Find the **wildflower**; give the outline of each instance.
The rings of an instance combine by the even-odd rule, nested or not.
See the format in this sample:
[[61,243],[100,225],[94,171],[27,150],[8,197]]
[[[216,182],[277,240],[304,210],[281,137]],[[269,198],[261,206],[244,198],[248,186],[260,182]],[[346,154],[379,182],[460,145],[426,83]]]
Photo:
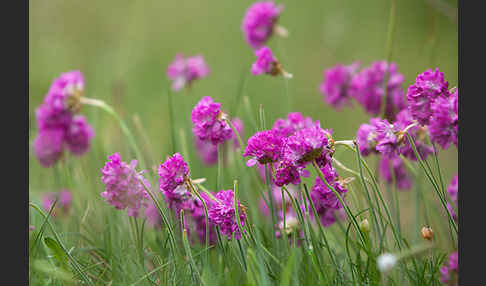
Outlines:
[[370,124],[365,123],[361,125],[357,132],[356,141],[358,145],[360,152],[364,157],[372,153],[377,153],[376,148],[377,141],[376,139],[378,135],[376,127],[377,123],[381,118],[370,118]]
[[380,158],[379,167],[378,169],[379,173],[385,180],[389,184],[393,184],[393,177],[394,177],[397,188],[403,190],[407,190],[411,188],[412,182],[410,177],[405,168],[405,166],[401,158],[398,155],[394,154],[389,156],[385,155]]
[[53,192],[45,194],[42,201],[42,205],[45,211],[49,212],[54,203],[56,199],[58,200],[55,207],[52,212],[51,215],[54,217],[58,216],[59,214],[66,215],[68,214],[72,206],[72,196],[70,190],[64,189],[59,192]]
[[222,143],[232,138],[232,129],[224,120],[226,116],[220,109],[221,104],[213,101],[212,97],[205,96],[193,108],[191,117],[193,124],[193,132],[195,136],[199,137],[200,140],[207,141],[211,141],[215,145]]
[[138,217],[140,207],[146,206],[146,201],[144,200],[148,197],[143,184],[147,187],[151,184],[141,175],[145,171],[137,172],[135,168],[137,164],[137,160],[133,160],[128,164],[122,161],[119,153],[115,153],[107,158],[109,159],[101,170],[102,175],[101,180],[106,186],[105,191],[100,194],[106,201],[117,209],[123,209],[128,208],[128,216]]
[[81,103],[80,99],[84,91],[84,79],[81,71],[73,71],[64,73],[54,80],[42,104],[36,110],[36,116],[39,132],[34,141],[34,152],[43,167],[49,167],[53,165],[60,159],[64,149],[66,146],[74,155],[81,155],[88,151],[91,139],[94,137],[94,131],[83,116],[79,115],[75,115],[80,109]]
[[296,131],[293,135],[288,137],[285,141],[284,150],[284,155],[287,160],[293,162],[297,165],[304,166],[308,163],[316,159],[321,158],[324,152],[328,152],[331,133],[329,130],[321,129],[319,122],[316,125]]
[[421,229],[421,233],[424,239],[429,240],[429,241],[433,239],[433,231],[431,227],[425,227],[425,226]]
[[[451,181],[447,189],[447,191],[449,195],[451,200],[454,204],[456,206],[457,206],[458,200],[458,178],[457,174],[456,174]],[[453,219],[457,221],[457,215],[454,210],[453,205],[449,202],[447,202],[447,208]]]
[[[398,73],[396,63],[391,63],[389,64],[385,61],[379,61],[372,63],[370,67],[363,69],[357,74],[353,78],[351,82],[349,91],[351,96],[355,98],[365,109],[369,113],[375,116],[381,112],[383,97],[385,96],[385,92],[384,88],[386,88],[386,99],[385,118],[392,120],[399,111],[406,107],[406,103],[403,97],[403,91],[402,84],[404,78],[402,74]],[[386,86],[384,86],[384,80],[387,79]]]
[[298,166],[295,162],[285,159],[278,163],[275,174],[275,178],[274,182],[277,186],[281,186],[291,184],[298,185],[301,181],[301,177],[309,177],[309,171],[305,170],[303,165]]
[[[210,221],[214,224],[220,227],[222,233],[226,235],[230,240],[233,234],[236,239],[241,239],[241,234],[236,220],[235,213],[234,194],[232,190],[222,190],[217,193],[213,196],[217,199],[215,200],[210,200],[208,207],[208,213]],[[245,209],[237,200],[238,212],[239,216],[242,228],[243,228],[246,217]]]
[[89,149],[91,140],[94,136],[94,132],[92,128],[86,121],[85,117],[80,115],[74,116],[70,125],[65,135],[65,139],[68,147],[72,153],[76,155],[80,155],[84,153]]
[[380,272],[386,273],[389,271],[397,264],[398,260],[396,256],[390,253],[384,253],[377,257],[377,265]]
[[261,47],[272,35],[276,29],[276,24],[284,5],[276,5],[270,1],[263,1],[261,2],[257,2],[251,5],[247,10],[243,20],[241,28],[244,33],[246,40],[251,47],[255,49]]
[[429,69],[417,76],[415,83],[409,86],[406,97],[408,102],[409,108],[414,119],[415,119],[422,125],[427,125],[433,112],[431,108],[432,102],[439,97],[448,97],[448,82],[444,80],[444,75],[437,67],[435,70]]
[[331,105],[339,110],[343,106],[349,103],[350,97],[349,91],[350,85],[352,78],[355,74],[359,66],[359,61],[354,63],[346,66],[339,64],[334,67],[328,69],[324,71],[324,80],[320,86],[320,91],[324,96],[324,100],[330,105]]
[[190,87],[193,81],[206,77],[210,72],[209,68],[205,62],[203,57],[200,55],[184,58],[184,54],[177,54],[175,60],[168,66],[167,71],[167,75],[172,81],[173,79],[172,88],[175,92],[185,87]]
[[318,122],[314,123],[312,118],[302,116],[302,114],[298,112],[292,112],[288,114],[286,119],[279,118],[275,122],[271,130],[275,130],[279,136],[288,137],[293,134],[297,131],[305,128],[314,126]]
[[376,139],[377,143],[375,148],[379,152],[385,155],[389,155],[398,153],[398,148],[400,143],[398,135],[398,131],[395,126],[391,124],[385,119],[383,120],[375,120],[376,134],[377,134]]
[[438,143],[443,149],[447,149],[452,142],[457,146],[458,124],[458,111],[457,106],[458,94],[457,90],[448,97],[439,97],[429,106],[432,113],[429,119],[429,128],[431,141]]
[[283,70],[280,63],[278,61],[274,56],[270,48],[264,46],[260,48],[255,52],[257,59],[253,64],[251,68],[251,73],[254,75],[258,75],[263,73],[273,75],[271,76],[283,75],[283,76],[291,79],[292,75]]
[[271,130],[264,130],[256,133],[248,139],[248,143],[243,155],[245,157],[249,156],[251,157],[246,164],[250,167],[256,164],[257,162],[261,164],[271,163],[279,161],[281,157],[283,138],[276,133],[275,131]]
[[49,129],[41,130],[38,134],[34,140],[33,145],[34,152],[39,161],[42,166],[47,167],[53,166],[61,157],[63,152],[63,148],[64,130],[55,128],[57,129]]
[[190,174],[188,166],[179,153],[175,153],[172,157],[168,157],[158,168],[160,188],[164,195],[169,206],[179,214],[180,209],[192,210],[193,204],[193,198],[186,183],[189,179]]
[[[323,182],[319,176],[318,176],[312,189],[310,195],[313,202],[317,210],[322,209],[338,209],[343,208],[338,198],[332,190]],[[342,197],[347,191],[343,184],[340,183],[338,179],[338,175],[335,169],[331,165],[327,165],[321,169],[325,179],[329,185],[335,189],[340,195]]]
[[402,135],[400,134],[398,139],[400,142],[400,136],[404,136],[403,137],[398,148],[398,153],[412,160],[417,161],[417,159],[410,143],[403,131],[408,127],[407,131],[411,136],[414,140],[416,147],[417,151],[424,160],[428,155],[433,153],[433,149],[432,146],[426,145],[425,142],[427,135],[429,132],[427,127],[421,126],[417,126],[409,127],[418,121],[414,120],[409,109],[405,108],[396,115],[396,120],[393,125],[396,129],[402,131]]
[[458,285],[458,272],[459,268],[458,261],[458,252],[456,251],[449,255],[448,263],[440,268],[441,276],[440,281],[446,285]]

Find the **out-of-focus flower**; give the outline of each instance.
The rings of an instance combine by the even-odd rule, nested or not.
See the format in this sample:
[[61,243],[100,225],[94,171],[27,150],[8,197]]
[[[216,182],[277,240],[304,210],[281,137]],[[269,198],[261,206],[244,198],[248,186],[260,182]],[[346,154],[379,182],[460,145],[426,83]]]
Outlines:
[[341,64],[337,64],[337,65],[324,71],[324,81],[320,84],[319,91],[323,94],[325,102],[339,110],[345,105],[349,104],[350,97],[349,90],[351,81],[357,70],[360,64],[359,62],[355,62],[355,63],[345,66]]
[[200,55],[184,58],[184,55],[179,53],[176,56],[175,60],[168,66],[167,71],[167,75],[172,81],[173,79],[172,88],[175,92],[185,87],[190,87],[195,80],[203,78],[209,75],[210,70],[205,62],[204,58]]
[[438,143],[443,149],[447,149],[452,142],[457,146],[458,134],[458,111],[457,107],[458,93],[457,88],[456,91],[447,98],[442,96],[435,99],[435,101],[429,106],[432,113],[429,119],[429,125],[430,137],[432,141]]
[[55,128],[57,129],[45,129],[40,131],[36,137],[33,143],[33,148],[35,154],[42,166],[47,167],[53,166],[61,157],[63,152],[63,148],[64,130]]
[[[241,234],[236,220],[234,198],[234,194],[232,190],[222,190],[217,193],[213,196],[218,200],[209,200],[208,209],[209,218],[211,222],[220,227],[221,233],[226,235],[230,240],[234,234],[234,237],[239,240],[241,238]],[[237,200],[238,212],[242,228],[244,225],[246,217],[245,209]]]
[[56,199],[58,200],[50,216],[56,217],[60,215],[64,216],[68,215],[72,207],[72,195],[70,191],[66,189],[64,189],[59,192],[54,192],[48,193],[44,195],[42,201],[42,205],[45,211],[49,212],[54,203]]
[[260,2],[257,2],[251,5],[247,10],[243,20],[241,28],[244,33],[245,39],[250,46],[255,49],[260,47],[271,37],[274,32],[276,23],[283,9],[283,5],[276,5],[271,1],[264,1]]
[[107,158],[109,159],[101,170],[102,175],[101,180],[106,186],[105,191],[100,194],[106,201],[117,209],[128,209],[128,216],[138,217],[139,209],[147,205],[148,194],[146,193],[145,188],[150,186],[149,182],[141,174],[145,171],[137,172],[135,168],[137,164],[137,160],[133,160],[128,164],[122,161],[119,153],[115,153]]
[[458,274],[459,269],[458,260],[458,252],[456,251],[451,254],[450,254],[446,265],[445,265],[440,268],[441,276],[440,281],[446,285],[452,286],[454,285],[458,285]]
[[398,189],[404,190],[408,190],[412,187],[412,182],[410,177],[400,156],[394,154],[389,156],[383,155],[380,159],[379,167],[378,169],[379,173],[385,180],[389,185],[393,184],[393,175],[395,178],[395,182]]
[[251,68],[251,73],[254,75],[258,75],[263,73],[275,76],[281,75],[288,78],[292,78],[292,75],[283,70],[281,65],[277,59],[274,56],[270,48],[264,46],[255,51],[256,59]]

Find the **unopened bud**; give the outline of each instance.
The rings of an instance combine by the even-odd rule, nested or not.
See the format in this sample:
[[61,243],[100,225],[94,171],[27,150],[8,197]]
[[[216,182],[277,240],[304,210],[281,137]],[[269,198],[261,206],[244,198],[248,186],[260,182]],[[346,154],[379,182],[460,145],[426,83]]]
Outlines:
[[371,230],[370,229],[369,223],[367,219],[362,220],[359,224],[359,227],[362,232],[367,233]]
[[424,226],[421,230],[422,235],[424,239],[429,240],[429,241],[433,239],[433,232],[432,228],[427,226],[428,227]]

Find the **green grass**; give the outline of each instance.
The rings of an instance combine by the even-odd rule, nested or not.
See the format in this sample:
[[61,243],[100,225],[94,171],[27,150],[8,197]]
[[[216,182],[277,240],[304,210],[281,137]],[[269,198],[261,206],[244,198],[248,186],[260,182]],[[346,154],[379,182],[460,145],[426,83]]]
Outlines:
[[[337,64],[360,60],[363,66],[390,56],[405,77],[404,89],[425,69],[439,67],[452,87],[457,85],[457,23],[425,1],[396,1],[395,25],[392,34],[389,27],[391,1],[280,1],[285,7],[279,23],[290,31],[287,39],[273,37],[268,43],[286,70],[295,76],[289,81],[267,76],[252,76],[248,71],[255,57],[244,41],[240,28],[242,18],[251,1],[78,1],[29,1],[29,147],[37,133],[35,111],[56,75],[72,69],[81,69],[86,79],[86,97],[104,100],[126,124],[125,131],[114,116],[95,106],[84,106],[82,111],[96,132],[90,151],[80,158],[67,153],[53,168],[41,168],[30,147],[29,158],[29,221],[36,229],[29,233],[29,280],[31,285],[160,285],[242,285],[439,285],[439,268],[450,252],[457,248],[457,235],[454,225],[444,210],[444,190],[457,170],[457,149],[439,150],[437,157],[429,156],[425,162],[409,162],[415,181],[409,192],[398,192],[382,183],[374,172],[378,159],[374,157],[363,158],[351,149],[338,145],[334,157],[349,170],[336,167],[341,177],[354,177],[345,196],[349,218],[324,228],[307,218],[313,213],[313,205],[304,205],[308,212],[298,219],[306,237],[299,246],[292,244],[296,237],[275,239],[271,216],[265,217],[258,208],[258,199],[269,190],[258,178],[255,170],[246,166],[240,152],[234,151],[228,146],[221,165],[205,166],[193,148],[190,115],[191,109],[202,96],[212,96],[233,117],[240,117],[245,125],[243,144],[256,131],[271,127],[276,119],[294,110],[321,122],[321,126],[332,129],[336,140],[354,140],[357,128],[370,117],[356,104],[339,112],[324,103],[318,90],[323,70]],[[214,246],[189,242],[180,229],[181,222],[167,207],[158,186],[158,174],[153,170],[174,152],[180,152],[189,164],[192,178],[207,178],[202,185],[208,189],[237,189],[238,200],[248,209],[244,237],[239,241],[224,238]],[[100,194],[104,190],[100,171],[108,156],[118,151],[126,162],[136,158],[146,168],[152,191],[168,221],[160,230],[150,228],[141,217],[135,221],[103,201]],[[211,68],[210,76],[195,83],[191,90],[168,94],[170,84],[165,75],[165,69],[177,52],[203,55]],[[73,208],[67,217],[52,217],[40,209],[42,194],[63,188],[73,190]],[[376,267],[376,258],[384,251],[406,255],[390,273],[383,276]],[[425,244],[419,232],[425,224],[435,229],[433,247],[424,251],[417,251]],[[310,177],[304,179],[299,196],[306,196],[319,174],[309,165]],[[364,233],[358,226],[365,217],[369,222],[371,231]],[[296,205],[303,202],[297,197],[291,202]],[[442,1],[455,7],[456,1]]]

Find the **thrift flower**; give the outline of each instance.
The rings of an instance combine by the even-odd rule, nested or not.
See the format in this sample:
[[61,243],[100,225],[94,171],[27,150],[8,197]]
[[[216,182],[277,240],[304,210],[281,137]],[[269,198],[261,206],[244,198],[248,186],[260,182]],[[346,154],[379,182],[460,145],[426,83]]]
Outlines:
[[324,80],[321,84],[319,90],[323,94],[325,102],[339,110],[345,105],[349,103],[350,97],[349,90],[351,81],[357,70],[359,66],[358,62],[353,63],[353,64],[346,66],[339,64],[334,67],[328,69],[324,71]]
[[62,129],[46,129],[41,131],[40,130],[33,143],[34,152],[39,161],[42,166],[47,167],[53,166],[61,157],[63,152],[63,145],[64,133]]
[[178,91],[184,87],[190,87],[193,81],[206,77],[210,72],[209,68],[205,62],[203,57],[200,55],[184,58],[184,54],[177,54],[175,60],[168,66],[167,71],[167,75],[172,81],[173,79],[172,88],[174,91]]
[[376,142],[377,140],[376,149],[377,151],[384,155],[397,154],[399,145],[401,142],[397,134],[399,130],[396,130],[396,127],[391,124],[385,119],[383,120],[378,120],[374,121],[376,129]]
[[283,140],[275,131],[271,130],[264,130],[256,133],[248,139],[248,143],[243,155],[245,157],[249,156],[251,157],[246,164],[250,167],[254,165],[258,162],[261,164],[276,162],[280,160],[281,156]]
[[304,165],[298,165],[294,162],[287,159],[283,159],[285,160],[280,161],[276,169],[274,182],[277,186],[281,186],[290,184],[298,185],[301,181],[300,177],[308,177],[310,173],[306,170]]
[[[402,84],[404,78],[402,74],[398,73],[396,63],[391,63],[389,64],[385,61],[378,61],[371,64],[371,66],[362,70],[354,76],[351,82],[349,91],[351,96],[355,98],[365,109],[369,113],[375,116],[381,112],[383,97],[385,96],[385,92],[384,88],[387,88],[386,97],[387,95],[385,113],[385,117],[392,120],[399,111],[406,107],[406,103],[403,97],[403,91]],[[384,83],[386,73],[387,75],[386,87]]]
[[304,165],[320,157],[328,148],[330,134],[329,130],[325,130],[321,128],[319,122],[316,125],[296,131],[296,132],[285,140],[284,153],[285,158],[299,165]]
[[261,47],[272,35],[275,29],[276,23],[283,8],[282,4],[276,5],[270,1],[264,1],[260,2],[257,2],[251,5],[247,10],[243,20],[241,28],[244,33],[245,39],[250,46],[255,49]]
[[70,125],[65,135],[65,139],[68,147],[72,153],[76,155],[80,155],[84,153],[89,149],[91,140],[94,136],[94,132],[92,128],[86,121],[85,117],[80,115],[74,116]]
[[[232,190],[222,190],[214,195],[217,201],[211,200],[208,206],[208,213],[210,222],[220,227],[221,233],[226,235],[230,240],[233,234],[238,241],[241,237],[241,233],[238,227],[235,215],[234,200],[234,194]],[[246,217],[245,208],[237,201],[238,211],[241,225],[243,228]]]
[[439,97],[448,97],[448,82],[444,80],[444,75],[437,67],[435,70],[429,69],[417,76],[415,83],[409,86],[406,97],[408,102],[409,108],[414,119],[415,119],[422,125],[426,125],[429,123],[429,119],[433,112],[431,108],[432,102]]
[[[402,131],[407,128],[408,128],[408,132],[414,140],[417,150],[423,159],[427,158],[428,155],[433,153],[433,149],[432,146],[427,145],[424,143],[426,138],[429,133],[427,127],[420,126],[416,126],[409,128],[408,127],[412,124],[417,122],[414,120],[409,109],[405,108],[397,114],[396,120],[393,124],[397,129]],[[403,134],[403,139],[398,149],[398,153],[403,155],[408,158],[412,160],[417,161],[417,159],[408,138],[405,138],[406,134]]]
[[312,118],[302,116],[302,114],[298,112],[292,112],[288,114],[286,119],[279,118],[275,122],[271,130],[275,130],[280,136],[284,137],[288,137],[293,134],[298,130],[313,126],[319,122],[314,123]]
[[[315,182],[315,184],[312,189],[310,195],[316,209],[316,210],[323,209],[338,209],[343,208],[338,198],[332,190],[328,188],[326,184],[317,176]],[[328,184],[331,186],[343,197],[347,190],[344,186],[339,180],[339,178],[335,168],[329,165],[324,166],[321,170]]]
[[443,149],[447,149],[453,142],[457,147],[458,133],[458,118],[457,99],[458,93],[457,90],[448,97],[439,97],[429,106],[432,113],[431,117],[429,119],[429,129],[431,141],[438,143]]
[[232,138],[232,128],[226,123],[224,119],[226,115],[220,109],[221,104],[213,101],[212,97],[205,96],[199,101],[193,109],[191,117],[193,124],[193,132],[195,136],[199,137],[200,140],[207,141],[211,141],[215,145],[222,143]]
[[68,214],[72,206],[72,196],[70,190],[64,189],[59,192],[53,192],[45,194],[42,200],[42,205],[45,211],[49,212],[57,197],[58,200],[55,207],[52,212],[51,215],[54,217],[58,216],[59,214],[66,215]]
[[168,157],[158,168],[160,188],[164,195],[169,206],[179,214],[180,209],[192,210],[193,204],[193,199],[192,195],[188,189],[186,183],[190,175],[188,166],[179,153],[175,153],[172,157]]
[[101,170],[102,175],[101,180],[106,186],[105,191],[100,194],[106,201],[117,209],[128,209],[128,216],[138,217],[140,207],[143,207],[147,205],[146,199],[148,196],[142,183],[143,181],[146,187],[150,186],[150,183],[141,174],[145,171],[137,172],[135,168],[137,164],[137,160],[133,160],[128,164],[122,161],[119,153],[115,153],[107,158],[109,159]]
[[356,138],[356,142],[358,145],[360,152],[363,156],[367,156],[372,153],[377,153],[376,147],[377,143],[377,137],[378,135],[376,126],[380,119],[381,118],[370,118],[370,124],[365,123],[361,125],[357,132]]
[[274,56],[270,48],[264,46],[260,48],[255,52],[257,59],[253,64],[251,68],[251,73],[254,75],[258,75],[263,73],[272,75],[273,76],[282,75],[288,78],[292,78],[292,75],[283,70],[280,63],[278,61]]
[[440,268],[441,276],[440,281],[446,285],[458,285],[458,274],[459,269],[458,260],[458,252],[456,251],[449,255],[448,263]]

